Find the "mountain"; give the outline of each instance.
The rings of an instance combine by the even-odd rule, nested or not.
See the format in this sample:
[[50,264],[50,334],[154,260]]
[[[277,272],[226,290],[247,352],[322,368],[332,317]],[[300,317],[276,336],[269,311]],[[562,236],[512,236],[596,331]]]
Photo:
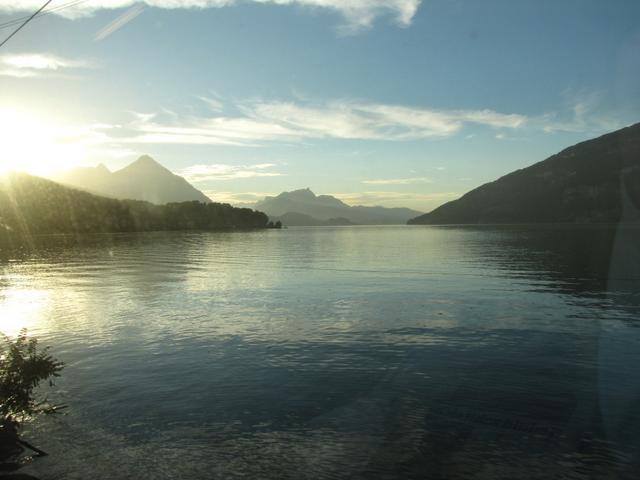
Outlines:
[[603,222],[640,221],[640,123],[632,126],[580,143],[531,166],[511,173],[468,192],[459,199],[449,202],[426,214],[410,220],[408,224],[465,224],[510,223]]
[[174,174],[149,156],[143,155],[129,165],[111,173],[102,163],[96,167],[74,169],[51,177],[55,181],[101,195],[122,199],[131,199],[147,201],[157,204],[162,204],[195,200],[204,203],[212,202],[209,198],[190,184],[183,178]]
[[21,244],[32,235],[59,233],[91,233],[178,230],[217,230],[241,228],[267,228],[269,219],[266,214],[245,208],[236,208],[227,204],[205,203],[194,201],[156,205],[148,202],[133,200],[120,200],[97,196],[87,192],[67,187],[52,181],[24,174],[14,173],[0,177],[0,238],[18,239]]
[[[340,224],[344,224],[345,220],[353,224],[404,224],[410,219],[421,213],[407,208],[387,208],[379,206],[370,207],[362,206],[351,206],[332,196],[326,195],[315,195],[309,188],[288,192],[284,192],[274,197],[267,197],[262,201],[255,204],[255,208],[265,212],[271,217],[280,219],[285,215],[290,216],[296,214],[311,217],[309,225],[324,224],[330,220],[340,220]],[[294,225],[284,221],[284,225]],[[303,217],[297,216],[298,221]]]

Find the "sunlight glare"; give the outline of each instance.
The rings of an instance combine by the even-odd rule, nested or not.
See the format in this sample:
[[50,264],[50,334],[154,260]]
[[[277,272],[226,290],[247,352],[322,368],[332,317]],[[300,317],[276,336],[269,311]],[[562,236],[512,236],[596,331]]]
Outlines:
[[24,328],[30,329],[39,323],[42,312],[47,305],[49,298],[47,292],[39,290],[29,290],[11,288],[3,291],[0,296],[0,332],[10,336],[15,336]]
[[43,176],[53,172],[72,168],[82,163],[86,156],[85,145],[74,138],[74,132],[68,127],[62,126],[40,116],[17,110],[0,108],[0,129],[3,133],[3,139],[0,145],[0,173],[12,170]]

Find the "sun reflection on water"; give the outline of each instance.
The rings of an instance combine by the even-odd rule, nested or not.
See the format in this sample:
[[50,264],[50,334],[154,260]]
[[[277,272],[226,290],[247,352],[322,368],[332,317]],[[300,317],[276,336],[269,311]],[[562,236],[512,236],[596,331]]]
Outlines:
[[0,332],[10,336],[15,336],[21,329],[26,328],[30,330],[36,327],[42,320],[42,313],[50,301],[48,292],[40,290],[34,290],[10,288],[0,292]]

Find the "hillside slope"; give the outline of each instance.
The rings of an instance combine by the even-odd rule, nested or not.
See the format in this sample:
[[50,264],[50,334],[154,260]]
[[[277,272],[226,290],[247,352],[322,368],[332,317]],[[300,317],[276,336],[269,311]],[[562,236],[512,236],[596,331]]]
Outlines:
[[22,238],[37,234],[126,232],[168,230],[211,230],[241,228],[265,228],[269,222],[266,214],[245,208],[236,208],[226,204],[192,202],[172,203],[160,206],[141,201],[125,201],[102,197],[61,185],[49,180],[24,174],[13,173],[0,177],[0,236],[13,236]]
[[640,204],[640,123],[629,127],[580,143],[529,167],[511,173],[468,192],[459,199],[447,203],[426,214],[410,220],[408,224],[476,224],[499,223],[615,222],[639,220]]

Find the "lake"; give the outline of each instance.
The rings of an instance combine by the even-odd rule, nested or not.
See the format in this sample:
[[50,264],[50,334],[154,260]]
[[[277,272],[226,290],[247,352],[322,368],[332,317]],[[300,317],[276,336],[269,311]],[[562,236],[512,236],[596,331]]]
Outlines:
[[43,479],[129,478],[192,479],[537,478],[636,478],[640,463],[640,234],[639,228],[542,226],[464,227],[325,227],[226,233],[167,233],[36,238],[27,249],[3,248],[0,254],[0,330],[13,335],[24,326],[67,365],[51,399],[69,405],[67,414],[44,418],[26,428],[26,438],[51,454],[22,469]]

